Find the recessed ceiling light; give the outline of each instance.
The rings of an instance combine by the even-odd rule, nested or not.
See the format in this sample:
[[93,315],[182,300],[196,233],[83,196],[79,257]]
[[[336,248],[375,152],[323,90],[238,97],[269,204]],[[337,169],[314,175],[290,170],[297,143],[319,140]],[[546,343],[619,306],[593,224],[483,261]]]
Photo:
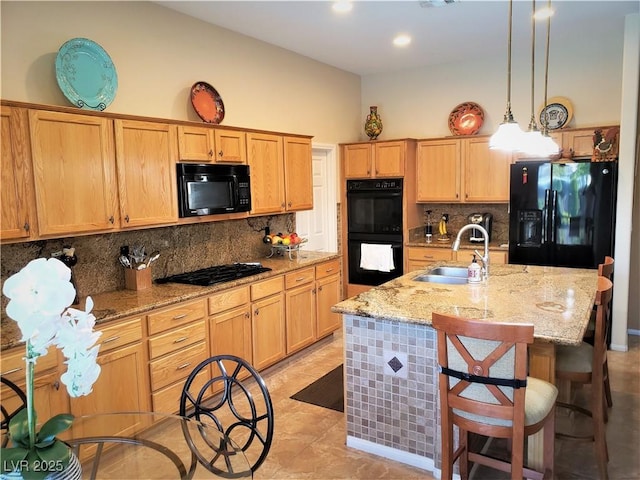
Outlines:
[[547,7],[542,7],[538,9],[537,9],[535,13],[534,14],[534,18],[537,20],[544,20],[554,15],[555,11],[553,8]]
[[345,13],[351,11],[353,7],[352,2],[343,0],[338,0],[333,3],[332,8],[335,12],[341,13]]
[[395,46],[402,47],[407,45],[411,43],[411,37],[405,34],[399,34],[394,38],[393,43]]

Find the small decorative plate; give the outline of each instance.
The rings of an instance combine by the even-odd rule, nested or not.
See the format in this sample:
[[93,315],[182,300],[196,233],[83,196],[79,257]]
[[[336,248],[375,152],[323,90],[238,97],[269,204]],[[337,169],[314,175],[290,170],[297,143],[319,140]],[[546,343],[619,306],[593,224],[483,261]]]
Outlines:
[[453,135],[472,135],[477,133],[482,125],[483,124],[484,114],[482,107],[476,103],[472,102],[467,102],[457,105],[452,111],[448,120],[448,125],[450,130]]
[[559,129],[567,125],[571,120],[573,116],[573,108],[571,103],[566,97],[553,97],[548,99],[546,107],[541,107],[538,115],[539,125],[544,126],[546,116],[548,120],[548,130],[554,130]]
[[223,102],[218,92],[212,86],[205,82],[196,82],[191,88],[191,102],[198,116],[204,121],[210,123],[219,124],[224,118],[225,112]]
[[56,57],[55,64],[57,82],[62,92],[71,103],[80,108],[102,111],[114,100],[118,85],[118,79],[115,67],[110,57],[102,47],[91,40],[84,38],[74,38],[64,43],[60,48]]

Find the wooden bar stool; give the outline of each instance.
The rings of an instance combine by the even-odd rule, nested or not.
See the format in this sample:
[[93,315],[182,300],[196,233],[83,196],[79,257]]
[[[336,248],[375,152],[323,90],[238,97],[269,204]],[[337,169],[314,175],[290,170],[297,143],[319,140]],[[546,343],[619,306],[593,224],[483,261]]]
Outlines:
[[598,281],[596,300],[596,320],[593,346],[588,343],[584,342],[578,347],[558,346],[556,350],[556,378],[583,385],[590,385],[590,409],[586,409],[572,403],[557,402],[558,406],[567,408],[592,417],[593,435],[585,436],[579,436],[558,432],[557,437],[594,441],[595,450],[601,479],[608,479],[607,469],[608,455],[605,426],[606,420],[606,407],[607,397],[605,385],[605,379],[608,375],[607,358],[607,320],[609,312],[613,286],[611,281],[605,277],[599,276]]
[[[555,386],[547,382],[527,376],[527,345],[533,342],[533,325],[493,323],[433,313],[432,318],[433,326],[437,331],[438,362],[440,367],[439,387],[442,439],[442,479],[452,479],[454,463],[458,460],[461,479],[469,478],[468,461],[511,473],[511,479],[531,478],[536,479],[553,478],[554,460],[554,432],[555,420],[554,407],[558,391]],[[510,462],[497,458],[468,451],[468,432],[485,436],[508,439],[511,443]],[[524,439],[544,428],[543,467],[545,471],[539,472],[524,467]],[[459,434],[458,448],[454,450],[453,425],[458,426]]]

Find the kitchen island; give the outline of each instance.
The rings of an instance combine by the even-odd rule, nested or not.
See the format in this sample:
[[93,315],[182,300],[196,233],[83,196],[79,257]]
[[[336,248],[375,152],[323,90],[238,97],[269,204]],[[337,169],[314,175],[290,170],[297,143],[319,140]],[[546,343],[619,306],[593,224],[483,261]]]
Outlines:
[[[597,274],[595,270],[513,265],[491,265],[489,279],[480,284],[452,285],[414,281],[423,271],[412,272],[335,305],[333,311],[343,314],[345,383],[345,408],[347,423],[347,445],[431,471],[440,470],[440,450],[439,403],[437,386],[436,335],[431,326],[431,313],[436,312],[493,322],[526,323],[535,325],[535,343],[530,348],[530,374],[554,382],[555,344],[579,345],[586,329],[596,292]],[[530,463],[537,464],[540,452],[538,438],[530,442],[529,455]],[[440,262],[433,265],[451,265],[451,262]]]

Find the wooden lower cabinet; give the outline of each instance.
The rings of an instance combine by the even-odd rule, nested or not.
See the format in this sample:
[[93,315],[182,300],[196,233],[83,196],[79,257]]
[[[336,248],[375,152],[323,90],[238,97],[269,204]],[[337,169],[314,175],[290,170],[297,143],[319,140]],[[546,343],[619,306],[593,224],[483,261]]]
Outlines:
[[341,301],[340,260],[337,259],[315,267],[316,287],[316,337],[319,339],[328,335],[341,328],[342,322],[342,316],[331,311],[332,306]]
[[256,369],[260,370],[274,364],[286,356],[285,325],[285,306],[283,290],[284,286],[282,275],[251,285],[251,318],[253,343],[252,347],[253,365]]
[[[508,252],[502,251],[490,250],[489,255],[490,265],[499,265],[508,263]],[[461,249],[456,253],[455,259],[464,265],[471,263],[472,259],[472,255],[475,254],[475,249]],[[479,244],[478,251],[483,254],[484,249],[482,245],[483,244]]]
[[288,355],[316,342],[316,304],[314,279],[315,275],[314,268],[312,267],[293,272],[285,276],[286,294],[286,351]]
[[[93,391],[89,396],[70,398],[71,413],[76,416],[89,415],[99,413],[141,411],[150,411],[149,403],[148,378],[143,344],[139,341],[133,344],[107,351],[98,355],[98,363],[101,368],[100,376],[93,386]],[[140,429],[144,428],[144,424],[133,424],[128,423],[119,425],[112,418],[108,430],[103,426],[95,425],[96,430],[93,431],[90,424],[86,424],[82,432],[74,429],[74,436],[91,436],[95,434],[104,434],[107,430],[112,435],[129,435]]]
[[[34,397],[36,411],[38,415],[37,423],[42,424],[54,415],[69,412],[69,398],[66,392],[66,387],[60,380],[61,371],[58,358],[59,352],[55,347],[51,347],[47,355],[39,357],[35,366]],[[19,346],[3,352],[0,358],[2,377],[6,378],[13,382],[24,391],[26,382],[25,374],[26,366],[24,359],[25,353],[25,346]],[[10,389],[3,384],[0,393],[3,408],[11,412],[22,404],[20,398]]]
[[407,247],[406,257],[407,259],[407,266],[406,270],[407,273],[418,270],[423,270],[428,267],[433,263],[437,261],[449,261],[454,259],[453,252],[450,248],[424,247]]

